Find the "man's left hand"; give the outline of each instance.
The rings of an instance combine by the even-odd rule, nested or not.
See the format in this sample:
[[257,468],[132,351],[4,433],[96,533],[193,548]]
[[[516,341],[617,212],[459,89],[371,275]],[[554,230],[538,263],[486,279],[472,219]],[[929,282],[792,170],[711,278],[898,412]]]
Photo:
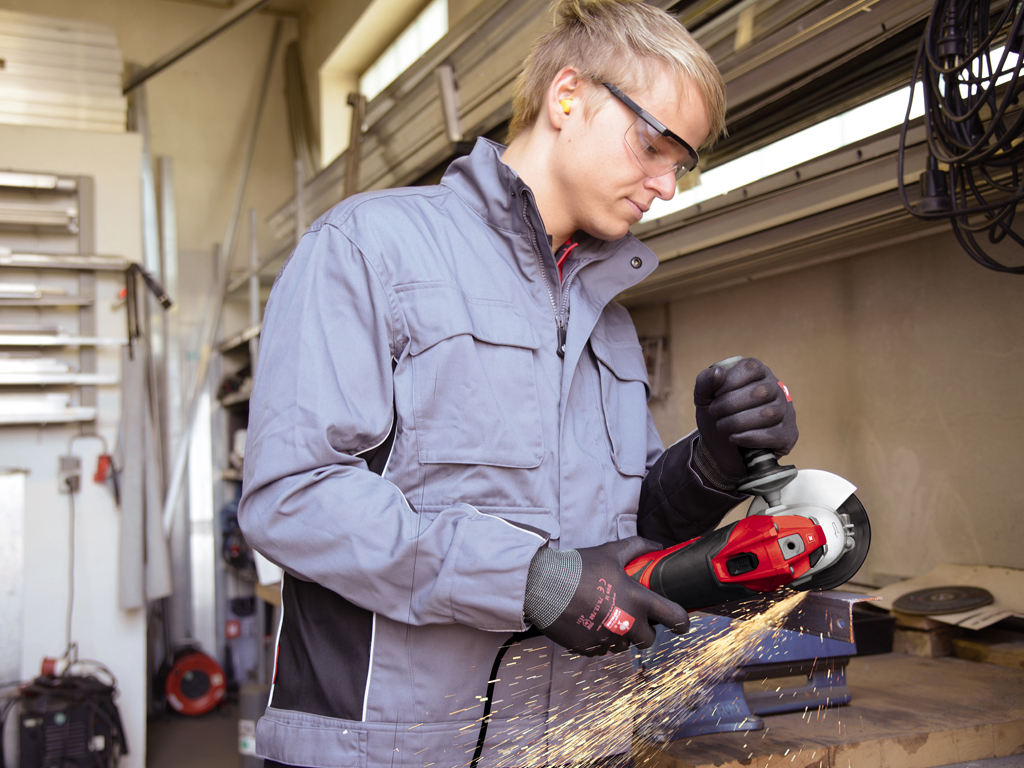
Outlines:
[[729,477],[742,479],[747,473],[737,447],[768,449],[779,455],[790,453],[798,438],[795,412],[789,391],[767,366],[755,358],[746,358],[727,370],[717,365],[704,370],[697,376],[694,392],[697,425],[704,447],[722,472]]

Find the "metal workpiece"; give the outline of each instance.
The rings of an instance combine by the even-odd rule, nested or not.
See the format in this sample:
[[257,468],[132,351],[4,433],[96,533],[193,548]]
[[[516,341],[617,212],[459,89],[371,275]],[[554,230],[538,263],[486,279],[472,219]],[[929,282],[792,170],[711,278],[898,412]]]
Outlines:
[[95,255],[86,253],[71,254],[0,253],[0,266],[5,267],[28,269],[115,271],[120,272],[126,270],[131,262],[127,259],[117,256]]
[[[860,602],[880,600],[876,596],[835,590],[807,592],[803,600],[782,620],[781,628],[845,642],[854,642],[853,623],[853,605]],[[781,600],[791,595],[791,591],[784,589],[761,597],[749,598],[702,609],[702,612],[730,617],[739,620],[749,619],[761,614]]]

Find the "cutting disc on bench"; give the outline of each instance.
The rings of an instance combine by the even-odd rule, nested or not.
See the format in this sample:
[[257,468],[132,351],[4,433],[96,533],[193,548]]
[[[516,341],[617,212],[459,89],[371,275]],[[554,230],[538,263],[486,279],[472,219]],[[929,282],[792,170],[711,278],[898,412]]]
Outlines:
[[964,612],[990,604],[994,601],[993,595],[983,588],[967,586],[940,586],[910,592],[895,600],[892,609],[903,613],[915,615],[938,615]]

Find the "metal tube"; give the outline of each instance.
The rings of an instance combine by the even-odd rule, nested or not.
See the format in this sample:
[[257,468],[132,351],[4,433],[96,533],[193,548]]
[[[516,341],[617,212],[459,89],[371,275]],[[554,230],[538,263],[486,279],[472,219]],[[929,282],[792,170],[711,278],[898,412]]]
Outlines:
[[204,320],[200,354],[190,392],[184,437],[176,451],[163,511],[163,521],[165,532],[169,532],[185,472],[191,434],[195,423],[200,397],[205,386],[215,337],[225,296],[244,195],[253,160],[261,118],[269,88],[282,27],[279,20],[275,26],[241,176],[231,217],[225,234],[223,251],[217,283],[209,310]]
[[441,65],[435,69],[435,75],[439,90],[447,137],[450,142],[455,143],[462,141],[463,137],[458,112],[458,95],[455,83],[453,67],[447,63]]
[[366,104],[365,96],[359,93],[350,93],[347,100],[352,109],[352,119],[349,144],[346,157],[346,172],[344,194],[346,198],[358,192],[359,184],[359,176],[361,157],[361,147]]
[[[256,267],[259,261],[258,246],[257,210],[251,207],[249,219],[249,233],[250,245],[249,262],[252,274],[249,280],[249,292],[250,326],[255,327],[261,323],[259,292],[259,277]],[[251,375],[254,382],[256,373],[259,343],[259,334],[254,334],[248,341],[250,356],[250,367]]]
[[150,65],[133,74],[123,88],[123,94],[127,94],[150,78],[176,62],[250,14],[268,4],[271,0],[246,0],[230,10],[214,25],[186,41]]
[[295,244],[297,246],[306,229],[305,196],[305,181],[304,162],[299,156],[294,160],[295,194]]
[[236,277],[230,281],[227,287],[226,293],[231,294],[242,286],[246,284],[253,274],[257,274],[274,261],[285,257],[294,249],[295,245],[291,238],[277,242],[273,251],[262,258],[254,268],[249,268],[242,274]]

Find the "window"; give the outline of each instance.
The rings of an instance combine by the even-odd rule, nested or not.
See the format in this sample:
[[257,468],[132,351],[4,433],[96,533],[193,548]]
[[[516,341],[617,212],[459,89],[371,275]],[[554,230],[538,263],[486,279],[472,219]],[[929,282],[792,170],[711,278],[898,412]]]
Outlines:
[[369,102],[418,59],[448,31],[448,0],[433,0],[424,10],[364,73],[359,80],[359,90]]

